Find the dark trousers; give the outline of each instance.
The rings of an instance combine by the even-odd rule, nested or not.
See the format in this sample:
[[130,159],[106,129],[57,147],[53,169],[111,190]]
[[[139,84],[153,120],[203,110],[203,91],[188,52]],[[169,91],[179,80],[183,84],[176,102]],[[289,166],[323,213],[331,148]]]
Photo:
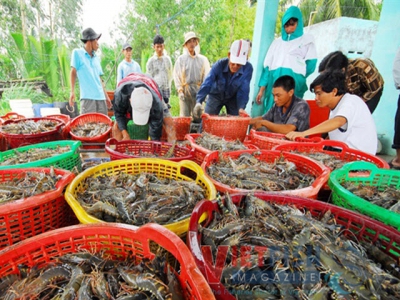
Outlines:
[[367,105],[371,113],[372,114],[376,108],[379,102],[383,92],[383,87],[372,99],[366,102]]
[[396,149],[400,149],[400,95],[399,95],[397,107],[394,124],[394,135],[392,148]]

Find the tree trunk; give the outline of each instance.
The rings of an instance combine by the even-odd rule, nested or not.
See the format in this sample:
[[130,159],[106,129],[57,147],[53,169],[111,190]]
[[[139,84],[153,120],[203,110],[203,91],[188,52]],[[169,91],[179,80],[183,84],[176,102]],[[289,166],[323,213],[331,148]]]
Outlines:
[[20,2],[21,20],[22,33],[25,47],[27,46],[26,37],[26,19],[25,8],[25,4],[24,0],[20,0],[19,2]]

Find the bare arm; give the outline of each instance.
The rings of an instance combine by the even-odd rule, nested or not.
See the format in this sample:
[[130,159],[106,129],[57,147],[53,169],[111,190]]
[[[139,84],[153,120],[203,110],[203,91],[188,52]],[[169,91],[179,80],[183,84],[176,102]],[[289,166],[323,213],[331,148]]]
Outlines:
[[70,80],[71,90],[70,94],[69,103],[70,107],[74,107],[75,97],[75,85],[77,74],[76,69],[73,67],[71,67],[70,76]]
[[108,109],[111,109],[112,106],[111,101],[106,91],[106,88],[104,82],[100,76],[100,80],[102,85],[106,100],[106,102]]
[[256,122],[255,123],[253,127],[256,130],[263,126],[267,128],[270,131],[274,133],[286,134],[292,131],[294,131],[296,130],[296,126],[292,124],[276,124],[270,121],[266,120],[260,120]]
[[326,133],[334,130],[342,126],[347,122],[346,118],[341,116],[337,116],[337,117],[327,120],[314,127],[302,132],[297,132],[293,131],[286,134],[286,137],[291,140],[293,140],[298,137],[305,137],[310,135],[317,134]]

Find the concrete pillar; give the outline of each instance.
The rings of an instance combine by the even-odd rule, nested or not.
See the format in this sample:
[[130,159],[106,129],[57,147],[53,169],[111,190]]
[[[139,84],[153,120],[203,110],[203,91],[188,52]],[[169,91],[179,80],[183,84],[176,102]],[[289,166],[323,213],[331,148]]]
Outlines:
[[265,56],[270,45],[274,39],[275,28],[278,10],[279,0],[258,0],[256,5],[257,5],[256,17],[252,42],[252,51],[250,59],[254,69],[252,79],[250,85],[250,90],[249,101],[246,110],[253,117],[262,115],[263,105],[259,105],[254,102],[259,89],[258,84],[263,68],[263,64]]
[[374,43],[371,58],[382,75],[385,81],[383,94],[377,108],[374,112],[373,116],[376,124],[378,135],[384,135],[380,139],[382,143],[382,154],[386,154],[395,155],[395,150],[391,148],[394,134],[394,119],[397,107],[397,100],[400,93],[395,89],[392,72],[393,64],[396,51],[400,45],[400,32],[399,28],[400,22],[400,0],[384,0],[376,36]]

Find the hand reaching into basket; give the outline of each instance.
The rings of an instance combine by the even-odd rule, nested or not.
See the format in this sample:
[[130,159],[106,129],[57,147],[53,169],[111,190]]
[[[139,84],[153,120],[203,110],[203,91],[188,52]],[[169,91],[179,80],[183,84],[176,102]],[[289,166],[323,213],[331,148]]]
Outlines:
[[203,114],[203,109],[202,104],[198,102],[195,106],[193,110],[193,118],[197,119],[201,119],[201,115]]
[[243,108],[239,109],[239,116],[242,117],[250,117],[248,113],[243,109],[241,109]]

